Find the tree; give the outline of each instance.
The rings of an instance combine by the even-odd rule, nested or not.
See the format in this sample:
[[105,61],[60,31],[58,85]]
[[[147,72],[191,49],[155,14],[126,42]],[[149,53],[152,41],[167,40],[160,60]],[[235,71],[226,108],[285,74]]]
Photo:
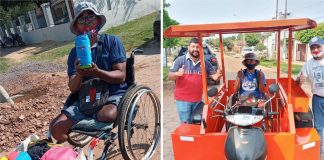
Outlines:
[[295,38],[303,43],[309,43],[310,39],[316,36],[321,36],[319,37],[324,38],[324,23],[320,23],[317,28],[313,29],[304,30],[296,32],[295,36],[297,37]]
[[[169,26],[174,25],[180,24],[178,22],[170,17],[166,9],[163,9],[163,29],[166,30]],[[173,47],[177,45],[179,41],[179,38],[163,38],[163,45],[165,48],[169,48]],[[166,6],[165,4],[164,6]]]
[[227,37],[223,39],[223,45],[230,51],[233,49],[234,45],[233,41],[235,40],[235,37]]
[[20,16],[25,15],[28,13],[26,12],[33,10],[35,5],[39,5],[43,3],[49,2],[51,0],[19,0],[15,1],[0,1],[0,17],[1,21],[0,23],[9,24],[11,20],[13,20]]
[[258,34],[254,33],[249,33],[251,34],[246,34],[245,36],[245,40],[247,44],[249,47],[254,46],[256,46],[260,41],[260,36]]
[[266,49],[266,45],[265,47],[262,43],[258,43],[255,48],[256,50],[261,51],[265,50]]
[[217,39],[211,38],[207,39],[206,38],[206,43],[211,46],[215,47],[219,47],[220,46],[218,37]]

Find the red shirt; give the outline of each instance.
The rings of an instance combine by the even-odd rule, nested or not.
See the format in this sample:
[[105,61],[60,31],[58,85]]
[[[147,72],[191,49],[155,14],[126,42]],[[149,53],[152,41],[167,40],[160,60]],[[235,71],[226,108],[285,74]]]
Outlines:
[[[202,100],[203,85],[202,84],[202,76],[201,71],[200,62],[194,63],[190,58],[188,54],[182,56],[177,58],[170,69],[170,72],[176,72],[184,65],[185,74],[177,79],[174,94],[176,100],[178,100],[190,102],[198,102]],[[210,62],[206,61],[205,62],[205,63],[207,75],[211,75],[216,73],[216,72]]]

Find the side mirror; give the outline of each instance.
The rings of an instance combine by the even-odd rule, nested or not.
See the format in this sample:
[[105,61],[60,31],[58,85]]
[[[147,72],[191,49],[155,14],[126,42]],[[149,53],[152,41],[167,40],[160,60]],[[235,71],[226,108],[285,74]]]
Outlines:
[[208,96],[211,97],[215,96],[218,92],[218,88],[214,86],[209,89],[208,90]]
[[268,92],[271,94],[275,94],[277,91],[278,93],[279,87],[277,84],[271,84],[268,89]]

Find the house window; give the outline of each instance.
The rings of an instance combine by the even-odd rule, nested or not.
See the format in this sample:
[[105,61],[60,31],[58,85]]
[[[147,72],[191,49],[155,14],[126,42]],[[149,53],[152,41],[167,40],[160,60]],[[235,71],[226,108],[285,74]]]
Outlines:
[[67,9],[66,4],[64,0],[55,0],[54,3],[50,4],[53,6],[51,6],[51,10],[53,18],[55,25],[64,24],[62,23],[67,23],[69,22],[69,18]]

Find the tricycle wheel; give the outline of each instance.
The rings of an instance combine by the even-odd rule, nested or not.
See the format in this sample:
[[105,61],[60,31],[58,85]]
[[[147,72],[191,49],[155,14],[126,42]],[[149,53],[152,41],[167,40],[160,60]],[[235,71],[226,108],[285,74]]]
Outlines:
[[308,112],[298,112],[294,113],[295,123],[295,127],[298,128],[311,128],[315,127],[313,125],[313,116],[312,112],[310,108],[308,108]]
[[120,105],[121,109],[120,120],[118,126],[118,139],[120,148],[123,158],[127,160],[132,159],[150,159],[153,155],[157,149],[160,138],[161,127],[160,108],[160,103],[158,98],[154,92],[149,88],[145,86],[141,85],[137,85],[126,93],[124,99],[123,104]]

